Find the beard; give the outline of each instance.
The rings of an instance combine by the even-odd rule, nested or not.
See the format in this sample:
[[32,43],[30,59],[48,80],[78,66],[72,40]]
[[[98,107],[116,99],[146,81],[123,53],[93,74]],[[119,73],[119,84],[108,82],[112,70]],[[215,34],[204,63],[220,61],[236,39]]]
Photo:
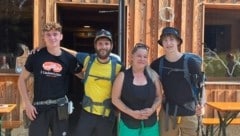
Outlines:
[[96,50],[96,52],[97,56],[101,59],[107,59],[109,56],[111,52],[111,50],[108,50],[103,49],[99,50]]

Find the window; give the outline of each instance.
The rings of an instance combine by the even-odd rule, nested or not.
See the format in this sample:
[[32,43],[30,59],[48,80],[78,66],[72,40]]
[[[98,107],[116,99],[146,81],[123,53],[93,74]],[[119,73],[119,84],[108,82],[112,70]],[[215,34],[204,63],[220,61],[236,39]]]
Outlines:
[[211,80],[239,80],[240,78],[240,37],[239,39],[240,28],[239,24],[240,20],[240,10],[220,9],[208,9],[207,7],[205,14],[205,26],[204,41],[205,45],[204,52],[204,66],[207,77]]
[[[33,42],[33,0],[1,0],[0,3],[0,10],[1,8],[0,17],[0,66],[5,65],[5,60],[6,58],[6,62],[9,66],[9,69],[14,69],[15,67],[15,63],[16,57],[20,56],[23,52],[21,48],[21,45],[25,45],[30,48],[32,48]],[[1,69],[7,69],[7,67],[5,67]]]

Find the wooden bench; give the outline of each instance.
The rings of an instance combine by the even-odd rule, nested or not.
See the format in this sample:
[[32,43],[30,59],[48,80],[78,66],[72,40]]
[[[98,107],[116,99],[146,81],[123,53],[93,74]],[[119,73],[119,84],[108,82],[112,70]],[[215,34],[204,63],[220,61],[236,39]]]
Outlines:
[[22,121],[2,121],[2,129],[5,129],[5,136],[11,136],[11,133],[12,129],[17,128],[18,128],[22,125]]
[[[203,117],[202,122],[206,127],[206,136],[208,136],[209,131],[210,131],[210,135],[213,136],[215,132],[213,132],[214,130],[214,126],[221,124],[220,123],[219,118],[204,118]],[[233,119],[230,123],[230,125],[240,125],[240,118],[237,118]]]

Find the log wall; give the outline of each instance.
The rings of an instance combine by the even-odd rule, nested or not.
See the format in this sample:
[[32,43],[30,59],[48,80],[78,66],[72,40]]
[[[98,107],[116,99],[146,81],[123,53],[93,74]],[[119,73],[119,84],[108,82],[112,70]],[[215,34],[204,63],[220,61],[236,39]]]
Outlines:
[[17,104],[16,108],[10,113],[5,115],[4,114],[3,120],[20,120],[20,95],[17,86],[18,74],[1,74],[0,72],[0,103],[13,104]]
[[[130,63],[129,56],[131,50],[135,44],[135,43],[140,42],[146,43],[150,47],[149,62],[150,62],[158,57],[163,54],[161,47],[157,44],[161,31],[165,26],[171,26],[176,27],[180,30],[183,40],[183,44],[181,47],[181,51],[190,51],[202,55],[202,35],[201,35],[203,28],[203,17],[202,13],[203,9],[203,0],[195,0],[191,1],[187,0],[161,0],[163,1],[155,0],[125,0],[126,10],[127,8],[126,25],[126,46],[125,50],[126,54],[126,65],[128,66]],[[42,1],[34,0],[34,47],[36,47],[43,42],[41,38],[41,25],[49,21],[57,21],[56,5],[57,3],[76,4],[95,4],[114,5],[118,5],[118,0],[54,0]]]
[[[211,102],[215,101],[220,102],[228,101],[226,102],[240,102],[240,83],[236,82],[231,82],[233,83],[227,82],[207,82],[206,85],[206,91],[207,101]],[[206,117],[213,117],[213,116],[217,117],[217,115],[216,110],[214,110],[210,107],[206,106]]]
[[[212,7],[222,9],[240,9],[240,0],[125,0],[126,10],[127,8],[126,25],[126,45],[125,49],[126,55],[126,66],[130,65],[130,52],[136,42],[141,42],[145,43],[150,46],[149,63],[155,59],[163,54],[163,50],[161,48],[157,43],[160,34],[162,29],[166,26],[171,26],[176,27],[180,30],[183,41],[183,43],[181,47],[181,51],[193,52],[203,56],[203,42],[205,9],[206,7],[210,8]],[[114,5],[118,5],[118,0],[50,0],[44,1],[34,0],[34,47],[36,47],[42,43],[41,38],[41,25],[47,21],[53,21],[57,20],[56,3],[64,3],[68,4],[72,3],[77,4],[95,4]],[[206,85],[207,99],[209,101],[239,101],[239,90],[240,86],[239,84],[224,82],[220,82],[216,83],[210,83]],[[213,111],[207,107],[207,115],[210,116],[214,115]],[[165,18],[161,18],[161,11],[166,11],[171,10],[163,14]]]

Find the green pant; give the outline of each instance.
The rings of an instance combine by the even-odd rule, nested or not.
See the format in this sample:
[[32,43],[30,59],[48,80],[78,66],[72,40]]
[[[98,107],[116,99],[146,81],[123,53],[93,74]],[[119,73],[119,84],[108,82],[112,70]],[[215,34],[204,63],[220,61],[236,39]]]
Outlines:
[[153,126],[149,127],[144,127],[143,122],[142,123],[141,128],[133,129],[127,127],[124,122],[120,119],[118,125],[118,134],[119,132],[118,136],[159,136],[160,132],[158,131],[160,131],[159,128],[159,124],[157,121]]

